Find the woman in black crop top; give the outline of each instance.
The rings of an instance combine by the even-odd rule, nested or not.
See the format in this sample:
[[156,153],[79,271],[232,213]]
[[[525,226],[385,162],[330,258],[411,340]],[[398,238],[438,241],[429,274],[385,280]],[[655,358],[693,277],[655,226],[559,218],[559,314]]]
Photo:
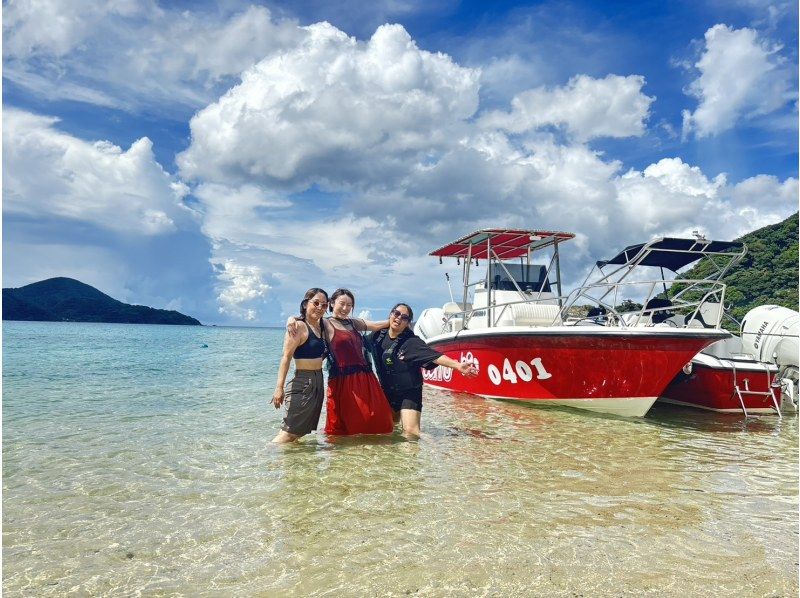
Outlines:
[[[321,319],[327,309],[329,301],[327,293],[319,288],[312,288],[307,291],[300,305],[300,319],[306,324],[293,336],[286,334],[272,404],[279,409],[285,401],[286,411],[281,430],[272,441],[278,443],[292,442],[316,429],[318,424],[324,399],[324,389],[322,369],[323,359],[327,353],[327,347],[321,329]],[[295,377],[284,387],[290,363],[293,358],[295,363]]]
[[294,350],[294,359],[320,359],[324,357],[326,353],[326,341],[319,335],[322,329],[313,329],[306,320],[304,323],[308,331],[307,340]]

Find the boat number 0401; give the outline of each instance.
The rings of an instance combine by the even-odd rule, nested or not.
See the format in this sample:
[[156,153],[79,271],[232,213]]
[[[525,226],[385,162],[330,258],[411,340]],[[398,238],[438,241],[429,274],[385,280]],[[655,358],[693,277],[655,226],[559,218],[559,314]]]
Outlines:
[[[486,371],[492,383],[499,386],[504,380],[512,384],[517,384],[520,380],[523,382],[530,382],[535,375],[538,380],[543,380],[551,378],[552,374],[547,371],[540,357],[536,357],[528,361],[522,360],[517,360],[512,367],[512,361],[505,357],[502,366],[502,371],[496,364],[490,364],[486,367]],[[480,370],[478,361],[471,352],[467,352],[466,354],[462,353],[459,361],[472,363]]]
[[520,380],[524,382],[530,382],[534,376],[534,372],[538,380],[544,380],[553,377],[545,368],[540,357],[536,357],[527,362],[522,360],[517,360],[513,367],[509,359],[505,358],[502,365],[502,371],[494,364],[489,364],[486,369],[491,382],[496,385],[500,385],[503,380],[515,385]]

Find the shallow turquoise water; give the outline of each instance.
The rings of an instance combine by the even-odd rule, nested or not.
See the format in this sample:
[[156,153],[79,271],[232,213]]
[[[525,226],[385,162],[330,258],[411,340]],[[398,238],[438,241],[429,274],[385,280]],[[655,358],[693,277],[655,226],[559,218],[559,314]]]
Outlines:
[[3,322],[3,590],[9,595],[250,595],[255,594],[366,595],[759,595],[796,596],[798,559],[798,422],[796,416],[750,420],[658,406],[643,420],[604,417],[566,410],[548,410],[426,390],[423,440],[408,443],[400,435],[329,440],[319,433],[290,448],[270,445],[282,415],[266,404],[273,390],[282,332],[265,329]]

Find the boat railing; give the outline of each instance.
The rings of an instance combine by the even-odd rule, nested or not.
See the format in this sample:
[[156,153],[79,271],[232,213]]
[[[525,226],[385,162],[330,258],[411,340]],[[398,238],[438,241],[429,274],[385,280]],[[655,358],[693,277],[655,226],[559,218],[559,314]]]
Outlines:
[[[686,327],[696,327],[719,328],[722,320],[726,285],[721,281],[705,279],[677,279],[669,281],[658,280],[612,282],[606,281],[584,285],[570,292],[564,302],[562,316],[567,322],[568,316],[577,307],[585,307],[587,303],[602,309],[602,323],[624,327],[649,326],[660,324],[681,328]],[[620,310],[628,299],[630,305],[636,305],[630,297],[644,298],[642,304],[634,309]],[[597,317],[595,323],[600,323]]]
[[[476,305],[451,302],[443,307],[442,332],[453,332],[463,329],[489,328],[503,326],[545,327],[552,326],[598,325],[623,328],[653,326],[720,328],[722,319],[726,313],[723,309],[726,287],[723,282],[704,279],[677,279],[672,281],[658,280],[602,282],[580,286],[564,296],[535,294],[510,301],[497,300],[494,293],[490,305]],[[636,298],[642,302],[639,306],[628,298]],[[636,306],[631,309],[623,309],[629,306]]]

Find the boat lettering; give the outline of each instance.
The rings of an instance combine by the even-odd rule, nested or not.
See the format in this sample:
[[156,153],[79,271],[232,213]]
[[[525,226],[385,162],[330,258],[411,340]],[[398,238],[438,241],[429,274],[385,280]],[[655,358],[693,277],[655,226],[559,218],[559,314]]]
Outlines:
[[[453,375],[453,371],[451,368],[444,366],[438,366],[431,370],[422,369],[423,379],[427,381],[446,382],[451,382]],[[465,353],[463,351],[458,359],[459,363],[472,363],[476,369],[480,372],[480,364],[478,359],[474,357],[473,353],[470,350]]]
[[531,360],[531,364],[536,368],[537,372],[537,379],[543,380],[552,377],[552,374],[546,371],[542,363],[542,359],[538,357]]
[[765,330],[768,325],[768,321],[764,321],[757,331],[756,337],[754,343],[754,348],[758,349],[762,337]]
[[512,368],[511,361],[507,358],[503,360],[502,371],[494,364],[487,365],[487,373],[492,383],[499,386],[504,379],[514,385],[519,381],[530,382],[533,378],[534,371],[531,366],[536,370],[536,379],[543,380],[551,378],[552,374],[548,372],[544,366],[540,357],[536,357],[527,362],[518,359]]
[[423,379],[429,381],[450,382],[452,378],[452,368],[439,365],[437,367],[431,370],[422,370]]

